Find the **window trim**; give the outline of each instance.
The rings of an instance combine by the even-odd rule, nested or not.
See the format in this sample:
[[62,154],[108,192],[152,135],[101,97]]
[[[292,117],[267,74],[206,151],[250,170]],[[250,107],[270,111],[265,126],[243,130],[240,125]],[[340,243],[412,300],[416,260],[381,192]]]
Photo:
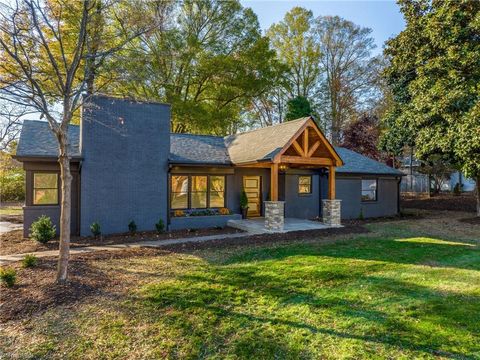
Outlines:
[[[32,171],[31,202],[31,206],[39,207],[52,206],[58,206],[60,203],[60,196],[61,198],[59,179],[59,173],[54,171]],[[53,190],[57,189],[57,201],[54,203],[49,203],[39,204],[35,203],[35,193],[36,189],[35,184],[35,176],[36,174],[51,175],[56,175],[56,188],[40,188],[38,189]]]
[[[214,174],[196,173],[194,174],[171,174],[169,182],[169,186],[170,198],[168,203],[169,207],[169,210],[194,210],[217,209],[227,207],[227,200],[226,196],[227,188],[227,176],[223,174]],[[188,181],[187,200],[187,208],[172,208],[172,196],[174,192],[172,192],[172,176],[183,176],[187,177]],[[206,207],[198,208],[193,208],[191,203],[192,187],[192,176],[203,176],[207,177],[206,205]],[[224,187],[223,191],[224,197],[224,205],[221,207],[210,207],[210,196],[211,192],[210,185],[210,178],[213,177],[224,177]]]
[[[362,203],[370,203],[377,202],[378,200],[378,178],[362,178],[361,181],[361,187],[360,198]],[[375,193],[375,198],[370,200],[364,200],[363,197],[363,181],[366,180],[374,180],[375,182],[375,190],[374,195]]]
[[[298,175],[297,182],[297,194],[300,196],[307,196],[312,194],[313,192],[313,179],[312,175]],[[309,192],[300,192],[300,178],[303,177],[309,177],[310,179],[309,188]]]

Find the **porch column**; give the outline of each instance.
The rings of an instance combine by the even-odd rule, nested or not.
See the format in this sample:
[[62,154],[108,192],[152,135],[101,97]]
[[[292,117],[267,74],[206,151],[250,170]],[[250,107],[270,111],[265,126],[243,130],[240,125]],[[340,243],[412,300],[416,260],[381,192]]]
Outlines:
[[270,201],[264,201],[265,217],[265,228],[270,231],[275,232],[279,232],[283,231],[284,225],[284,201],[278,201],[278,170],[279,168],[278,163],[274,163],[271,165],[270,184]]
[[322,219],[325,224],[331,226],[341,226],[341,200],[335,199],[335,166],[329,166],[328,185],[328,199],[322,200]]

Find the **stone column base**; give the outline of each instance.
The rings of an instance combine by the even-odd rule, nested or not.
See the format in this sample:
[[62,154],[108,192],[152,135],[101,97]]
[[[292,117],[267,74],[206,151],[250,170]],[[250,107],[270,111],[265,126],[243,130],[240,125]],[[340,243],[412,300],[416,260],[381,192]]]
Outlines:
[[265,228],[270,231],[279,232],[283,231],[284,227],[284,201],[264,201],[265,211]]
[[333,226],[341,226],[341,200],[336,199],[334,200],[323,199],[322,202],[322,220],[326,225]]

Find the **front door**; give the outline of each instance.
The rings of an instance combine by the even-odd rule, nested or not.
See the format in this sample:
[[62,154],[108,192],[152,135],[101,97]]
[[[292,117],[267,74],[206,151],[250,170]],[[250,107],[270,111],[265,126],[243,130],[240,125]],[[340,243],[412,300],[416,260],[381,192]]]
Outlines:
[[261,176],[243,176],[243,186],[247,196],[248,200],[248,215],[253,217],[261,215]]

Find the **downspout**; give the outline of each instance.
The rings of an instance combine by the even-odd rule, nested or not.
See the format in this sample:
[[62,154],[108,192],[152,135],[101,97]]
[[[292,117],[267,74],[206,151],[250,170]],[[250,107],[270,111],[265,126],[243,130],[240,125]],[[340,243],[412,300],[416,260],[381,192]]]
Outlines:
[[166,199],[167,205],[166,203],[167,215],[167,225],[166,227],[168,231],[171,223],[171,219],[170,212],[171,212],[170,205],[170,194],[171,174],[171,165],[168,165],[167,180],[167,195]]

